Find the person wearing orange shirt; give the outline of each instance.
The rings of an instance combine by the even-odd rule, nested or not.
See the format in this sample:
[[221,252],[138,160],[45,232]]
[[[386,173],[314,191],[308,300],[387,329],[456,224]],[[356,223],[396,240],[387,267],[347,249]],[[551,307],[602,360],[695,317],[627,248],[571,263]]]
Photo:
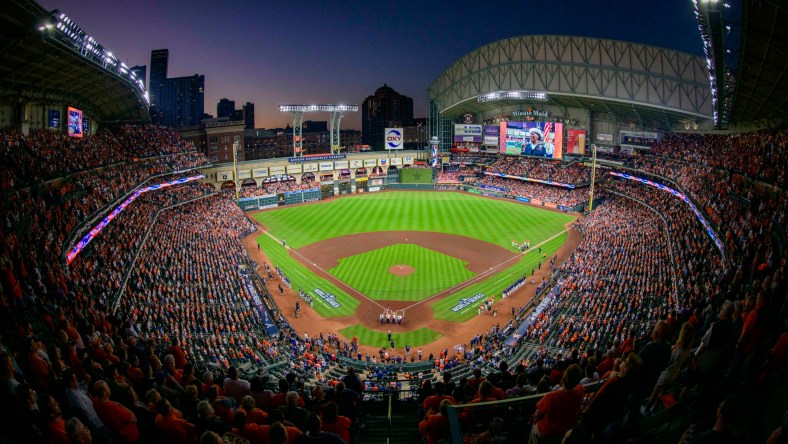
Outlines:
[[559,439],[577,423],[584,394],[584,389],[578,384],[582,377],[582,372],[577,364],[572,364],[565,371],[560,382],[560,389],[551,392],[546,395],[537,403],[535,416],[536,422],[532,429],[529,444],[537,444],[552,439]]
[[432,410],[428,410],[424,419],[419,425],[419,432],[426,437],[428,444],[435,444],[441,440],[449,440],[451,434],[447,412],[448,406],[454,404],[450,399],[444,399],[440,402],[438,414]]

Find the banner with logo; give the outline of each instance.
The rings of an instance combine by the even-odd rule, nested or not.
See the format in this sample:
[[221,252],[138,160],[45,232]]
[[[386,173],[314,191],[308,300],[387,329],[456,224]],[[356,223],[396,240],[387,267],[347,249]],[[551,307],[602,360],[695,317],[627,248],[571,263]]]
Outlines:
[[233,172],[231,171],[225,171],[223,172],[217,172],[217,181],[226,181],[233,180]]
[[349,165],[348,161],[335,161],[334,163],[335,169],[347,169],[349,168],[348,164]]
[[304,164],[303,165],[303,172],[315,172],[319,171],[318,164],[316,163],[306,163]]
[[251,170],[239,170],[238,173],[238,178],[241,179],[248,179],[252,177],[251,172]]
[[382,158],[378,159],[378,166],[385,167],[387,167],[389,164],[389,159],[387,158]]
[[455,124],[454,141],[457,142],[482,143],[483,137],[483,132],[482,125],[468,124]]
[[268,169],[269,168],[266,167],[262,168],[256,168],[252,170],[252,175],[254,178],[263,177],[267,177],[268,175]]
[[286,174],[286,170],[284,166],[273,166],[269,168],[270,174],[270,176],[281,175]]
[[356,160],[350,160],[350,168],[357,169],[357,168],[361,168],[365,165],[364,164],[363,160],[359,159],[354,159]]
[[319,166],[319,170],[322,171],[332,171],[334,168],[333,162],[320,162]]
[[366,167],[373,167],[377,166],[377,162],[376,159],[364,159],[364,163],[363,166]]
[[287,165],[286,170],[288,175],[289,174],[300,174],[302,171],[302,165],[300,164],[295,164],[293,165]]
[[391,158],[390,161],[391,165],[397,166],[402,165],[402,158]]
[[586,150],[586,131],[578,129],[567,129],[567,154],[573,154],[584,155]]
[[388,150],[397,149],[403,149],[403,143],[404,139],[403,136],[404,132],[403,128],[386,128],[385,131],[384,148]]

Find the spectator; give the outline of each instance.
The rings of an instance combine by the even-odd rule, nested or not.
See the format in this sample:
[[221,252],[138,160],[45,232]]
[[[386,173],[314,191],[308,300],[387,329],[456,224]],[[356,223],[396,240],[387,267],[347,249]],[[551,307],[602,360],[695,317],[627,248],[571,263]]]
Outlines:
[[529,441],[532,444],[557,441],[565,435],[576,423],[580,413],[580,409],[584,394],[583,387],[578,385],[583,373],[577,364],[571,364],[563,374],[560,384],[560,389],[547,394],[536,404],[536,411],[534,415],[535,423],[532,429]]

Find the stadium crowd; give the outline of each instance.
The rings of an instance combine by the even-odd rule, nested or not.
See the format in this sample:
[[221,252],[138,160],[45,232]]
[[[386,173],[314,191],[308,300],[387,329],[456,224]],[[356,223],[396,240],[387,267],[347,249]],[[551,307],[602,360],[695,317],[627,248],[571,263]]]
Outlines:
[[559,205],[570,207],[582,204],[588,200],[588,187],[572,189],[532,182],[524,181],[493,176],[484,176],[480,183],[486,185],[492,186],[504,189],[508,193],[517,196],[545,202],[549,202]]
[[251,197],[295,191],[320,188],[320,183],[314,180],[303,179],[300,183],[294,180],[273,182],[255,186],[242,186],[240,192],[240,197]]
[[[277,335],[264,335],[256,289],[241,266],[251,264],[237,239],[254,228],[235,204],[196,184],[143,194],[116,218],[67,269],[62,262],[63,244],[73,227],[134,182],[82,182],[72,176],[63,185],[20,187],[28,163],[43,162],[42,176],[29,176],[34,183],[51,174],[64,174],[113,162],[54,139],[64,159],[52,159],[52,152],[6,130],[4,136],[4,177],[12,177],[1,205],[5,219],[0,228],[0,321],[2,325],[2,427],[14,441],[90,442],[197,441],[199,436],[232,432],[254,442],[295,442],[303,432],[337,442],[351,440],[351,431],[363,421],[358,404],[365,385],[353,372],[333,373],[342,358],[364,361],[351,342],[334,335],[301,338],[282,321]],[[786,372],[785,250],[773,247],[786,233],[784,197],[736,175],[726,158],[701,148],[689,161],[728,171],[699,168],[699,179],[674,160],[639,158],[634,166],[673,179],[719,221],[728,251],[722,256],[686,204],[660,189],[618,179],[608,184],[607,200],[577,225],[584,240],[563,266],[547,263],[556,278],[544,307],[515,347],[504,346],[505,330],[497,327],[472,338],[470,347],[427,357],[442,374],[443,381],[419,385],[420,429],[430,443],[448,437],[448,407],[456,402],[471,404],[547,392],[537,404],[533,427],[516,420],[506,424],[514,436],[556,440],[569,430],[579,442],[618,442],[637,434],[631,421],[658,408],[666,393],[679,400],[685,390],[698,390],[716,401],[748,384],[773,384],[775,372]],[[158,140],[144,141],[145,133],[129,128],[125,136],[143,152],[179,156],[175,136],[164,131]],[[246,380],[238,369],[251,362],[286,368],[274,394],[260,376]],[[730,412],[759,412],[763,406],[727,399],[717,413],[723,429],[734,421]],[[781,132],[759,134],[769,157],[779,160],[784,139]],[[467,428],[494,422],[471,407],[459,411]],[[780,166],[757,164],[745,173],[755,177],[780,179]],[[161,160],[162,173],[180,170],[179,159]],[[581,381],[602,384],[587,400]],[[129,271],[129,283],[115,310],[115,297]],[[117,144],[103,134],[92,143]],[[89,199],[81,186],[99,189]],[[454,384],[451,373],[469,374]],[[552,167],[530,166],[541,174]],[[165,207],[196,199],[172,210]],[[749,204],[736,203],[737,197],[746,197]]]
[[591,169],[578,162],[569,164],[564,164],[559,161],[546,161],[542,159],[526,157],[510,156],[501,157],[488,167],[487,171],[515,176],[532,178],[542,180],[548,180],[561,183],[579,185],[586,184],[590,181]]

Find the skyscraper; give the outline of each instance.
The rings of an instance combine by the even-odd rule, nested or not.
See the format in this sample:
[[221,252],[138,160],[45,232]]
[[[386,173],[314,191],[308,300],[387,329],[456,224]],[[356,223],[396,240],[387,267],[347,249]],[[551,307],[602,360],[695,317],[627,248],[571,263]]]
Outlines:
[[413,119],[413,99],[402,95],[385,84],[376,90],[374,95],[367,97],[362,104],[362,143],[370,145],[375,150],[384,150],[384,136],[385,128],[411,126]]
[[160,98],[158,106],[160,112],[162,125],[173,128],[199,125],[204,113],[204,86],[205,76],[196,74],[192,76],[166,79],[160,89]]
[[221,98],[217,105],[217,118],[227,117],[231,117],[231,116],[235,110],[235,100],[230,100],[226,98]]
[[149,91],[151,102],[151,106],[158,106],[159,90],[167,78],[168,66],[168,57],[169,53],[168,49],[160,49],[151,51]]
[[245,122],[245,129],[254,129],[255,125],[254,104],[248,101],[243,107],[243,118]]

